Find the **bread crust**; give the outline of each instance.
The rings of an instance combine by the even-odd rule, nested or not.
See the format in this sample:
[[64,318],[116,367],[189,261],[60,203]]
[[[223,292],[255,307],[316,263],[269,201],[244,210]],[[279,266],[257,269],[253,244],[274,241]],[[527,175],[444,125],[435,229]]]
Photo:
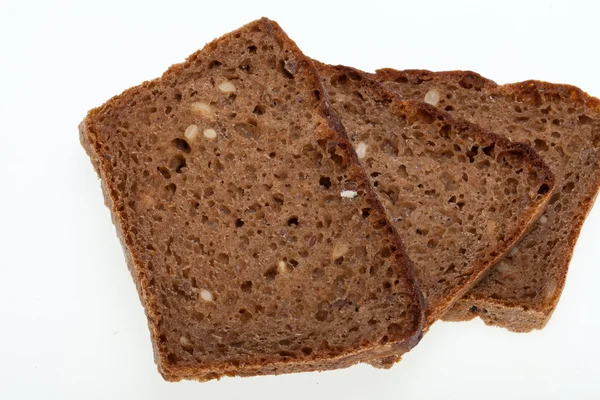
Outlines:
[[[175,365],[167,359],[165,346],[159,339],[159,327],[160,316],[157,311],[158,300],[150,288],[138,254],[134,251],[130,223],[126,214],[121,211],[115,183],[110,181],[107,157],[102,152],[102,145],[98,140],[94,125],[99,115],[112,108],[127,104],[126,100],[136,93],[152,88],[161,80],[177,74],[187,68],[204,49],[193,54],[183,63],[171,66],[161,77],[129,89],[111,99],[100,107],[91,110],[79,126],[80,141],[89,156],[100,179],[106,204],[109,209],[125,254],[128,267],[131,273],[147,316],[152,339],[155,361],[161,374],[166,380],[173,381],[184,379],[192,379],[202,381],[217,379],[223,376],[246,376],[344,368],[356,363],[387,355],[406,352],[416,345],[422,336],[421,329],[424,317],[422,295],[415,283],[413,267],[405,252],[401,240],[389,221],[385,220],[385,215],[382,205],[378,202],[358,161],[356,155],[346,137],[344,129],[330,107],[326,93],[315,68],[275,22],[262,18],[239,29],[241,30],[259,26],[264,29],[277,40],[285,43],[288,49],[299,59],[307,59],[310,76],[315,88],[321,92],[318,113],[325,123],[317,133],[318,137],[327,140],[329,145],[335,147],[349,164],[347,173],[359,183],[359,187],[371,205],[374,213],[381,214],[392,242],[396,245],[397,250],[393,254],[402,269],[405,278],[409,283],[407,297],[411,299],[415,307],[413,311],[419,314],[411,334],[399,342],[345,349],[340,355],[333,357],[316,356],[310,359],[296,360],[292,358],[286,361],[266,358],[262,361],[258,359],[238,365],[231,363],[185,366]],[[216,49],[224,38],[219,38],[206,45],[205,49]]]
[[[559,265],[559,274],[557,278],[557,286],[552,298],[544,302],[528,303],[482,295],[475,290],[468,293],[456,302],[454,306],[441,319],[449,321],[464,321],[479,317],[488,325],[500,326],[515,332],[528,332],[535,329],[541,329],[546,325],[555,309],[563,289],[576,241],[584,221],[591,209],[600,188],[600,171],[595,176],[585,197],[579,204],[577,216],[570,222],[569,243],[561,249],[565,265]],[[447,80],[460,83],[468,82],[471,86],[462,86],[469,89],[483,92],[491,96],[503,96],[535,104],[543,98],[554,103],[562,103],[574,106],[582,106],[595,113],[600,113],[600,100],[572,85],[558,84],[536,80],[532,80],[502,85],[471,71],[452,71],[434,72],[426,70],[409,70],[399,71],[389,68],[377,70],[375,77],[380,82],[399,82],[413,84],[431,80]]]
[[[328,77],[334,74],[349,76],[356,75],[362,76],[361,84],[367,86],[377,94],[377,102],[383,99],[391,101],[390,107],[395,114],[401,117],[426,113],[439,120],[454,127],[463,134],[473,139],[473,142],[484,144],[494,143],[499,154],[504,152],[520,154],[530,168],[537,171],[538,175],[545,177],[540,181],[548,185],[548,193],[540,198],[532,207],[522,214],[520,219],[513,230],[506,232],[506,237],[499,247],[489,251],[496,255],[486,260],[479,260],[472,266],[473,272],[463,285],[453,287],[442,301],[428,307],[426,311],[426,321],[423,329],[426,333],[430,326],[452,308],[453,304],[461,298],[482,279],[486,276],[490,269],[508,253],[515,243],[530,230],[542,213],[552,194],[555,184],[554,174],[537,153],[527,144],[515,142],[509,140],[462,119],[453,117],[433,106],[424,103],[411,100],[401,100],[400,97],[374,80],[372,75],[347,66],[330,66],[315,61],[321,74]],[[388,368],[401,359],[401,355],[397,355],[374,360],[370,363],[374,366],[381,368]]]
[[424,327],[425,331],[449,309],[452,305],[475,285],[495,263],[502,259],[513,246],[535,223],[543,211],[553,191],[555,184],[555,176],[542,159],[529,145],[511,141],[465,120],[453,117],[449,114],[431,105],[411,100],[403,100],[397,95],[388,90],[374,80],[372,75],[351,67],[326,65],[315,61],[321,70],[332,69],[339,73],[348,74],[358,74],[363,77],[363,82],[383,97],[391,100],[393,109],[397,115],[415,115],[420,112],[430,113],[434,118],[456,127],[460,131],[480,143],[495,143],[497,148],[505,152],[514,152],[522,154],[532,169],[538,171],[540,176],[546,177],[542,181],[548,185],[548,193],[539,199],[528,212],[523,213],[517,228],[512,232],[507,232],[505,243],[502,247],[494,250],[498,254],[489,262],[480,262],[473,267],[474,272],[470,278],[466,280],[464,286],[454,288],[444,302],[433,309],[426,310],[426,322]]

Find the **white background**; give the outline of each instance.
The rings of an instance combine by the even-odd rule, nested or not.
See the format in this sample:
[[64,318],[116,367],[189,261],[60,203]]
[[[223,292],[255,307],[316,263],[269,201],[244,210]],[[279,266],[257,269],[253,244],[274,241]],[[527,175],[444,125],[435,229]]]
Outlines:
[[279,1],[271,4],[257,0],[239,2],[218,0],[177,3],[169,1],[24,2],[0,0],[0,399],[380,399],[600,399],[600,313],[600,267],[600,208],[597,204],[587,221],[577,245],[563,298],[546,329],[529,334],[515,334],[474,321],[469,323],[437,323],[419,345],[389,372],[362,365],[345,370],[274,377],[232,378],[202,384],[193,382],[165,383],[154,366],[146,322],[91,164],[78,142],[77,125],[88,110],[129,87],[160,75],[170,64],[179,62],[210,40],[263,15],[278,21],[306,54],[326,62],[348,64],[370,71],[380,67],[475,70],[501,83],[533,78],[576,85],[600,97],[598,35],[600,9],[598,3],[482,1],[338,2]]

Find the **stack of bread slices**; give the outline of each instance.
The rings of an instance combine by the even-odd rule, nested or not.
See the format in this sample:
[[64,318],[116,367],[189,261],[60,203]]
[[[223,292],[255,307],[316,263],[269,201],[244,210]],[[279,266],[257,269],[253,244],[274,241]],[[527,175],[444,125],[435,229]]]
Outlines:
[[521,332],[543,328],[558,303],[577,236],[600,186],[600,101],[574,87],[533,81],[501,86],[472,72],[445,72],[380,70],[373,74],[342,66],[329,66],[306,57],[275,22],[263,18],[213,41],[154,80],[128,90],[89,112],[80,126],[80,138],[96,169],[133,277],[146,312],[159,371],[166,380],[194,379],[203,381],[226,376],[246,376],[341,368],[361,362],[388,368],[417,343],[438,319],[465,320],[478,316],[488,323]]

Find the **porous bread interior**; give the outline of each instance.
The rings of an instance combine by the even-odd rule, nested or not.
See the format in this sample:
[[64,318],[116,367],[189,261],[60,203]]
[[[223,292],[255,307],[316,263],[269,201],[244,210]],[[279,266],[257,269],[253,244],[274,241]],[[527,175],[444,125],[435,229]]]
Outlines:
[[319,70],[325,83],[334,109],[341,119],[367,173],[392,222],[402,236],[409,256],[414,263],[417,280],[426,300],[426,328],[438,319],[451,304],[480,278],[516,241],[532,224],[548,198],[553,185],[553,177],[532,150],[483,131],[472,125],[455,121],[432,107],[412,102],[400,102],[365,74],[347,67],[334,67],[320,64]]
[[[418,341],[423,309],[402,244],[376,200],[350,146],[327,113],[324,92],[313,66],[275,24],[263,19],[223,37],[164,74],[162,78],[129,90],[90,113],[82,126],[82,140],[103,180],[109,205],[120,231],[148,317],[159,367],[167,379],[191,378],[210,379],[226,374],[272,373],[297,370],[333,368],[335,364],[321,361],[378,349],[408,349]],[[355,194],[354,198],[339,196],[343,190]]]
[[465,71],[446,72],[381,70],[377,76],[386,86],[406,98],[424,100],[427,93],[438,92],[439,101],[436,106],[452,114],[466,119],[514,140],[531,144],[556,175],[556,188],[543,215],[531,231],[494,269],[491,274],[459,301],[448,315],[448,320],[462,320],[480,316],[486,323],[499,325],[520,332],[543,328],[554,310],[563,288],[574,246],[584,220],[592,205],[600,184],[600,102],[575,87],[531,81],[501,86],[474,73]]

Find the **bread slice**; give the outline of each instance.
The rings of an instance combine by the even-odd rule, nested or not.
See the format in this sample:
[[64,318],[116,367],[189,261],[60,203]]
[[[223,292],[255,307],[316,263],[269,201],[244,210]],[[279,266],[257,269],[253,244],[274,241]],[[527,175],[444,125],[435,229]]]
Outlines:
[[125,91],[89,113],[80,126],[80,137],[102,181],[105,197],[124,247],[129,266],[147,314],[159,372],[168,380],[193,379],[204,381],[227,375],[245,376],[338,368],[384,355],[407,351],[419,341],[423,316],[422,297],[415,284],[411,266],[398,235],[387,219],[340,125],[330,109],[316,69],[276,23],[262,18],[214,41],[179,65],[172,66],[162,77]]
[[467,320],[479,315],[487,324],[503,326],[513,331],[522,332],[543,328],[554,311],[561,294],[575,243],[584,220],[591,207],[600,187],[600,100],[592,97],[575,87],[536,81],[529,81],[501,86],[473,72],[459,71],[436,73],[422,70],[400,71],[387,69],[378,71],[377,77],[388,87],[404,97],[428,101],[458,117],[462,117],[514,140],[532,144],[556,175],[556,189],[545,212],[533,229],[494,270],[490,275],[460,300],[444,318],[448,320]]
[[[330,97],[331,105],[339,116],[378,195],[398,231],[402,233],[409,256],[414,264],[418,282],[426,301],[426,321],[424,330],[443,315],[449,307],[479,280],[488,269],[504,255],[535,221],[548,200],[554,185],[553,175],[537,154],[527,145],[511,142],[465,121],[459,121],[429,105],[412,101],[401,101],[364,73],[348,67],[335,67],[319,64],[318,68]],[[385,367],[393,360],[384,360]]]

